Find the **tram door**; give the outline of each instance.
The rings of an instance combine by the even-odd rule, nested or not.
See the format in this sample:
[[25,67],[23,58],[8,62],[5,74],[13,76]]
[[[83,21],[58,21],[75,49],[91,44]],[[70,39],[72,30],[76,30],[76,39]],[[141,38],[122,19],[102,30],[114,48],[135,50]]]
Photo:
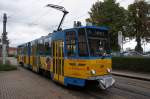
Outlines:
[[64,46],[64,42],[61,40],[56,40],[58,41],[54,41],[53,44],[53,66],[54,80],[59,81],[61,83],[65,82],[64,81],[64,51],[63,53]]
[[30,65],[30,61],[31,49],[31,45],[32,44],[28,43],[28,65]]

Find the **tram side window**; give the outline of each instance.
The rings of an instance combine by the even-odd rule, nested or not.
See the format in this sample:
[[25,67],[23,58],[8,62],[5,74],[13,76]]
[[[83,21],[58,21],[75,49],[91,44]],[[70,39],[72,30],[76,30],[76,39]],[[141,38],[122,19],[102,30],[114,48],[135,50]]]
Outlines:
[[20,54],[23,55],[23,47],[21,47],[20,50]]
[[22,48],[22,55],[24,55],[24,45]]
[[71,57],[76,56],[76,33],[73,31],[69,31],[71,32],[66,32],[66,46],[67,52],[67,56]]
[[44,45],[43,40],[39,40],[41,41],[38,41],[38,51],[39,55],[44,55],[44,51],[45,53],[44,49]]
[[51,55],[51,48],[49,42],[45,42],[44,46],[45,50],[45,55]]
[[31,53],[31,48],[30,50],[31,46],[31,44],[30,41],[27,45],[27,54],[30,55]]
[[36,46],[35,42],[33,42],[31,48],[31,53],[33,56],[36,55]]
[[31,43],[31,55],[33,55],[32,45],[33,46]]
[[20,54],[23,55],[23,47],[21,47],[20,50]]
[[25,45],[25,55],[28,55],[28,47],[29,46]]
[[26,46],[24,46],[23,51],[23,55],[26,55]]
[[88,52],[87,42],[86,38],[85,29],[79,29],[78,34],[78,42],[79,56],[83,57],[81,56],[88,56],[89,55]]
[[31,50],[31,54],[33,57],[34,53],[34,45],[32,43]]

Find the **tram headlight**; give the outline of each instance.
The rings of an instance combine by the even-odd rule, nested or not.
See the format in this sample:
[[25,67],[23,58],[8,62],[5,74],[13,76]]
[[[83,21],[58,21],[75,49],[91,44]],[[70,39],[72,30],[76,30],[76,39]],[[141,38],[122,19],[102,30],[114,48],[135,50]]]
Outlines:
[[107,72],[110,73],[111,73],[111,69],[107,68]]
[[92,69],[91,72],[92,75],[95,75],[96,73],[96,71]]
[[107,56],[107,54],[105,53],[103,53],[103,56]]

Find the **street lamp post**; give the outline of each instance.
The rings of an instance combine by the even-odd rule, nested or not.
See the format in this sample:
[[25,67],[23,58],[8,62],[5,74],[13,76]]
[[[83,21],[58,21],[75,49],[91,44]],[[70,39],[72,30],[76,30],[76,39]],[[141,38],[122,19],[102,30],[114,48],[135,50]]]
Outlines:
[[123,52],[123,38],[122,31],[118,31],[118,44],[120,47],[120,52]]

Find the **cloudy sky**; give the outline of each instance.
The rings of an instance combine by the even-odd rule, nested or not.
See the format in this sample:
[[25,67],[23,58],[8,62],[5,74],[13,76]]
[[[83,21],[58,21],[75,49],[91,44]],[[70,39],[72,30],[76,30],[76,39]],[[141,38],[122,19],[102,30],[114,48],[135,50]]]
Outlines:
[[[8,17],[7,27],[8,37],[10,41],[10,46],[16,46],[22,43],[33,40],[33,39],[46,35],[56,29],[61,19],[63,14],[60,12],[56,10],[51,8],[45,7],[45,5],[50,4],[54,4],[64,6],[69,12],[69,14],[67,15],[63,25],[63,28],[68,28],[73,26],[73,21],[82,21],[84,26],[85,22],[85,19],[89,17],[88,12],[90,9],[93,3],[94,3],[98,0],[0,0],[0,36],[2,32],[2,21],[3,13],[7,13]],[[120,3],[120,6],[122,6],[126,8],[129,4],[133,3],[134,0],[118,0],[116,1]]]

